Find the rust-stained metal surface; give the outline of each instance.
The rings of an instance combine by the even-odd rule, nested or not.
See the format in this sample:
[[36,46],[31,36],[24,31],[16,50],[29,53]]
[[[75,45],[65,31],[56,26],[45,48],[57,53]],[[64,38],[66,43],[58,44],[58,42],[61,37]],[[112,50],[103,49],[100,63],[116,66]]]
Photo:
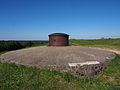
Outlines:
[[50,34],[49,37],[49,46],[69,46],[69,35],[64,33],[52,33],[54,34]]

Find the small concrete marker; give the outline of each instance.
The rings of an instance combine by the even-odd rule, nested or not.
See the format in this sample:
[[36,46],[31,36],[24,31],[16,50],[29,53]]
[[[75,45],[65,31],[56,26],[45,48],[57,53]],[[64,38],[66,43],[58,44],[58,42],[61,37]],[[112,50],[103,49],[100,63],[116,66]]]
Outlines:
[[92,63],[92,65],[96,64],[100,64],[100,62],[96,61],[86,61],[88,62],[76,63],[69,63],[67,64],[71,67],[81,66],[86,65],[91,65]]

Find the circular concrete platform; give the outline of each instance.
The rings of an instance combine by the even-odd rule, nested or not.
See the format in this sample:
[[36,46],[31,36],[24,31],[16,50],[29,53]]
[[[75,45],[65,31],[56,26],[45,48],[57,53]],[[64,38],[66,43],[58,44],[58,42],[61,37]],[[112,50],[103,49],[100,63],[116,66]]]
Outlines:
[[97,65],[102,63],[108,62],[115,58],[115,54],[112,52],[104,50],[90,48],[77,46],[58,47],[53,47],[43,46],[39,46],[41,47],[36,47],[23,49],[19,50],[11,51],[1,55],[0,58],[1,61],[23,65],[31,66],[44,67],[58,67],[65,70],[71,70],[69,69],[78,66],[83,66],[81,67],[88,65]]

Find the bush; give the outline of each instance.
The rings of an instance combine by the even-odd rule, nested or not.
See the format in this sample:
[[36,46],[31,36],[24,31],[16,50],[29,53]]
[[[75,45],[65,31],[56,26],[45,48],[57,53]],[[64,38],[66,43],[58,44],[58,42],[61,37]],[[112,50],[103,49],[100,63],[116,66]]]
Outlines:
[[15,41],[4,41],[0,42],[0,51],[6,51],[19,49],[24,48],[19,42]]
[[47,45],[48,41],[0,41],[0,53],[2,51],[6,51],[19,49],[27,47],[36,46],[40,46]]

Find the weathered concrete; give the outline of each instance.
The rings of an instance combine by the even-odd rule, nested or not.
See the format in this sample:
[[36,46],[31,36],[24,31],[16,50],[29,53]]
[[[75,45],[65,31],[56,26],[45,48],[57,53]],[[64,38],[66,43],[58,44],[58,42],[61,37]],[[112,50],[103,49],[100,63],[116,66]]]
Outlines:
[[[109,62],[116,57],[114,53],[109,51],[96,49],[84,47],[77,46],[59,47],[55,47],[39,46],[41,47],[36,47],[24,49],[13,51],[8,52],[0,56],[1,61],[12,63],[18,64],[31,66],[44,67],[51,67],[61,71],[70,71],[76,74],[77,75],[85,77],[90,77],[94,76],[93,73],[96,75],[95,73],[100,72],[99,70],[102,70],[107,64]],[[76,66],[70,66],[70,64],[74,64],[77,63],[80,65]],[[97,72],[95,72],[95,69],[92,69],[96,67],[97,68]],[[85,74],[80,74],[81,72]],[[82,66],[82,70],[81,68]],[[79,70],[79,74],[78,72]],[[99,63],[96,63],[97,62]],[[97,64],[94,64],[95,63]],[[89,66],[91,67],[88,67]]]

